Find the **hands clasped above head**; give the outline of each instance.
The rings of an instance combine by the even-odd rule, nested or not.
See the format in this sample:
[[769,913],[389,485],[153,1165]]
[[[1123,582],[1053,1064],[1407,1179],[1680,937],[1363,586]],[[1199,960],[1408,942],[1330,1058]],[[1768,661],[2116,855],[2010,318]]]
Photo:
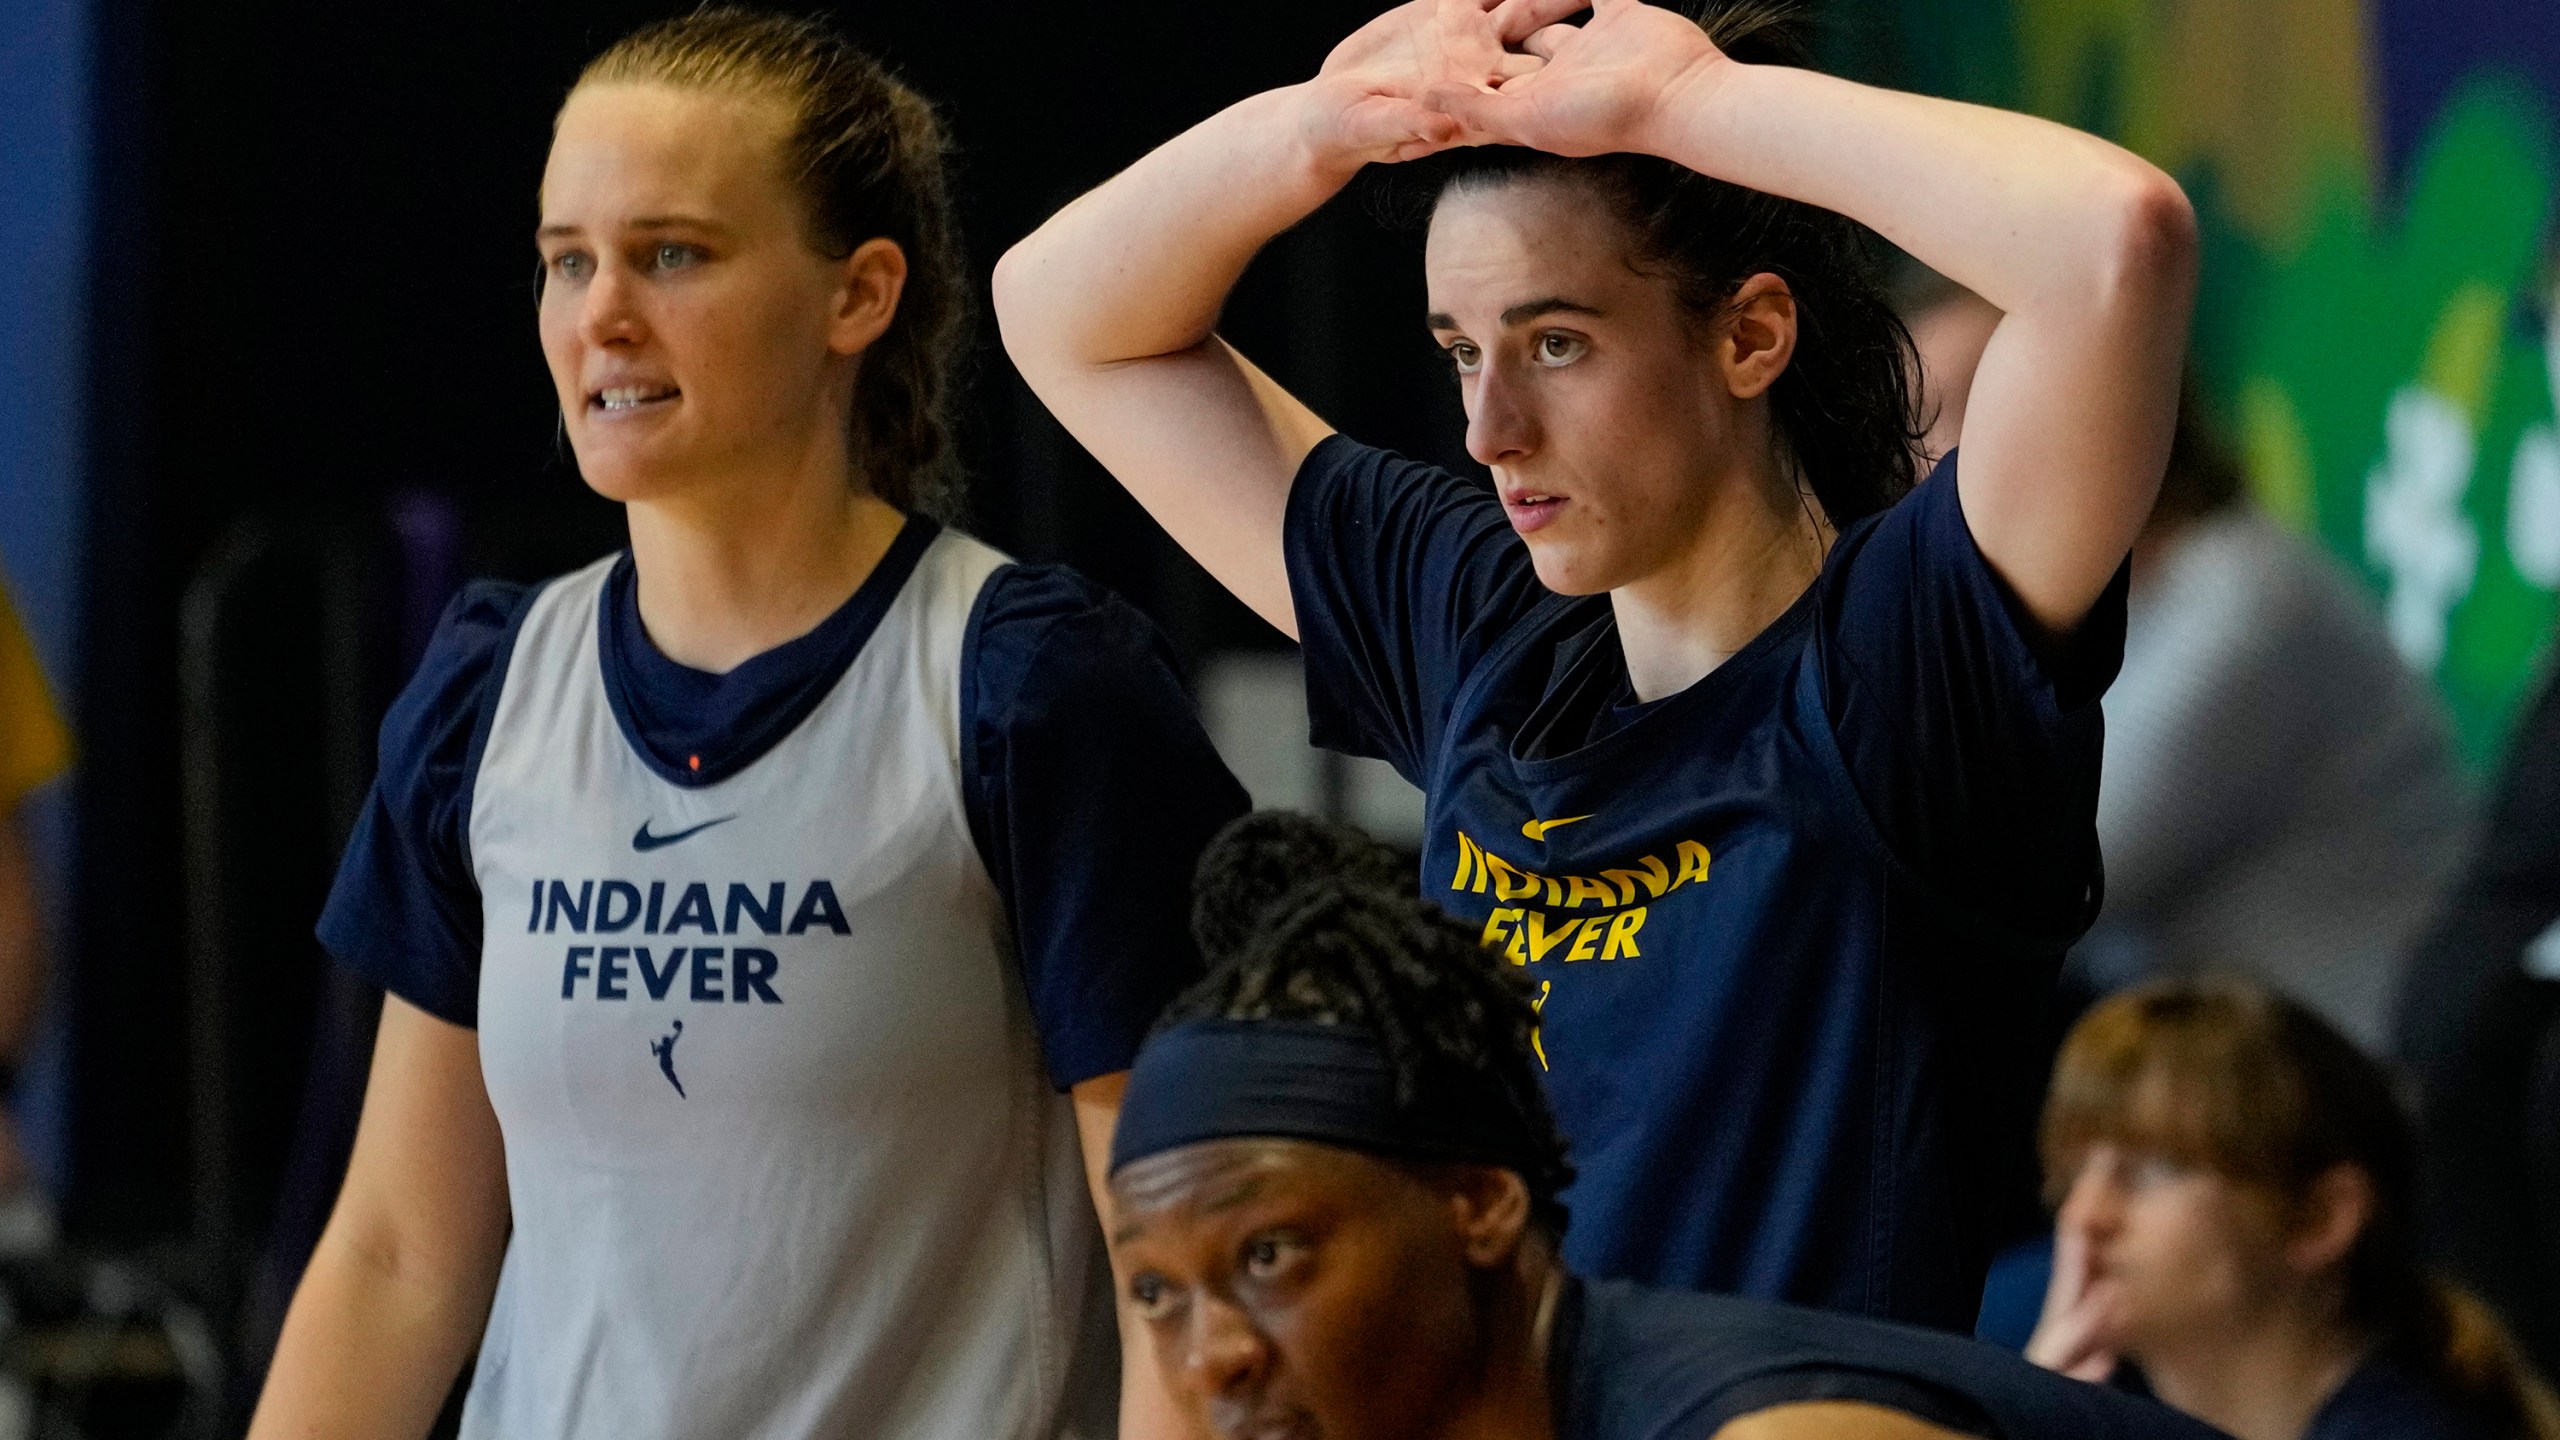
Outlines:
[[[1511,144],[1574,156],[1642,149],[1666,96],[1712,73],[1724,58],[1700,28],[1674,11],[1628,0],[1413,0],[1379,16],[1336,47],[1319,73],[1315,88],[1325,99],[1316,144],[1360,164],[1409,160],[1460,144]],[[1590,18],[1581,25],[1562,23],[1588,9]]]

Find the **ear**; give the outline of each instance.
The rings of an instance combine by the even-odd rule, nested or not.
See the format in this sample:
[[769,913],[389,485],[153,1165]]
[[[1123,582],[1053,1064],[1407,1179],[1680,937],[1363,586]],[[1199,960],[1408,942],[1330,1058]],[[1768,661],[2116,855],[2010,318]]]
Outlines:
[[1460,1166],[1452,1170],[1449,1201],[1469,1266],[1489,1270],[1507,1264],[1518,1250],[1530,1222],[1531,1205],[1524,1179],[1511,1169],[1486,1166]]
[[1741,284],[1727,308],[1717,353],[1728,392],[1738,399],[1753,399],[1765,393],[1791,361],[1797,333],[1796,299],[1784,280],[1766,272],[1753,275]]
[[2341,1163],[2330,1168],[2315,1179],[2296,1213],[2295,1224],[2283,1250],[2289,1265],[2306,1274],[2315,1274],[2341,1263],[2374,1217],[2376,1198],[2371,1177],[2359,1166]]
[[841,355],[856,355],[876,341],[894,319],[908,273],[907,260],[900,245],[883,237],[863,242],[841,262],[828,340],[830,350]]

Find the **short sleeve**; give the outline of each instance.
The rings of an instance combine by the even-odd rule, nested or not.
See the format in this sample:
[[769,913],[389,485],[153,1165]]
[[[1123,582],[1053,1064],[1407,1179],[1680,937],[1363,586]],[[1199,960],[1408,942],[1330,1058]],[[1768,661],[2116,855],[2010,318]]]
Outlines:
[[376,777],[355,825],[316,931],[323,946],[342,964],[421,1009],[457,1025],[475,1026],[483,913],[468,851],[470,791],[516,630],[535,589],[483,581],[466,587],[444,614],[417,669],[383,721]]
[[35,652],[6,593],[0,587],[0,818],[15,808],[29,792],[59,775],[71,762],[70,737],[55,708]]
[[1330,750],[1385,759],[1409,780],[1420,785],[1460,684],[1503,634],[1549,593],[1538,582],[1527,553],[1494,497],[1456,474],[1335,436],[1322,441],[1303,462],[1289,497],[1285,530],[1286,559],[1305,666],[1312,740]]
[[1968,908],[1998,910],[2005,929],[2051,942],[2076,938],[2095,914],[2099,876],[2095,818],[2104,728],[2098,701],[2122,664],[2129,569],[2122,569],[2070,637],[2046,637],[1977,547],[1959,502],[1960,470],[1954,452],[1899,504],[1844,534],[1823,578],[1822,657],[1826,707],[1852,781],[1890,849],[1940,893]]
[[977,847],[1006,905],[1027,993],[1051,1080],[1060,1088],[1128,1068],[1143,1037],[1166,1003],[1203,972],[1187,926],[1193,867],[1211,835],[1249,806],[1246,795],[1217,756],[1195,715],[1162,636],[1142,614],[1062,567],[1013,566],[991,578],[972,615],[963,673],[963,785]]

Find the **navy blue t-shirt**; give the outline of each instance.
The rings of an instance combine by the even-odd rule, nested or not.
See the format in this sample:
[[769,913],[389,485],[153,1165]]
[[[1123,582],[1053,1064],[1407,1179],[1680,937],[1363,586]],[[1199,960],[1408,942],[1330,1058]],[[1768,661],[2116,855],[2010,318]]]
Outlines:
[[1289,497],[1286,548],[1316,744],[1386,760],[1427,793],[1421,886],[1538,981],[1550,1095],[1579,1167],[1565,1257],[1579,1273],[1782,1299],[1960,1329],[1970,1328],[1990,1250],[2029,1178],[2039,1016],[2062,952],[2086,927],[2100,899],[2095,810],[2103,692],[2122,656],[2123,576],[2066,644],[2044,644],[1974,545],[1958,504],[1954,456],[1902,502],[1843,531],[1805,595],[1730,660],[1677,695],[1634,706],[1608,599],[1548,593],[1493,496],[1455,475],[1335,436],[1310,453]]
[[[1190,874],[1209,837],[1248,803],[1200,728],[1161,634],[1136,610],[1061,566],[1007,565],[980,592],[963,640],[960,760],[969,832],[1005,906],[1047,1072],[1059,1088],[1126,1068],[1162,1005],[1202,973],[1187,926]],[[382,729],[379,770],[318,928],[321,941],[336,958],[422,1009],[459,1025],[476,1025],[482,918],[466,841],[472,785],[518,625],[538,588],[481,581],[458,595]],[[859,653],[940,528],[915,517],[857,591],[813,630],[717,675],[668,660],[649,639],[638,615],[635,572],[626,554],[609,577],[598,616],[604,687],[624,738],[652,771],[675,784],[710,785],[752,764],[811,714]]]
[[2407,1366],[2390,1357],[2378,1355],[2367,1359],[2318,1411],[2302,1440],[2503,1440],[2499,1432],[2430,1387]]
[[1623,1282],[1573,1281],[1560,1301],[1549,1346],[1556,1440],[1705,1440],[1731,1420],[1780,1405],[1821,1401],[1859,1402],[1898,1410],[1943,1428],[1996,1440],[2212,1440],[2221,1433],[2154,1402],[2060,1376],[1986,1343],[1909,1327],[1726,1296],[1652,1289]]

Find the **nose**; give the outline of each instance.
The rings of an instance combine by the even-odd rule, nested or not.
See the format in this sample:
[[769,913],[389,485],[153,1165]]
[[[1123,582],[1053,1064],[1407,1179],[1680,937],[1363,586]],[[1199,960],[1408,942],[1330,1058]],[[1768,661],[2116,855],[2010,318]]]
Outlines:
[[1490,467],[1516,464],[1534,452],[1539,436],[1531,406],[1520,382],[1508,374],[1490,355],[1477,375],[1468,399],[1467,452],[1479,463]]
[[1267,1370],[1270,1352],[1268,1344],[1238,1307],[1209,1297],[1193,1307],[1185,1365],[1195,1390],[1207,1396],[1230,1396],[1253,1386]]
[[2079,1231],[2087,1238],[2101,1238],[2114,1234],[2123,1220],[2123,1188],[2119,1181],[2119,1166],[2107,1147],[2097,1147],[2082,1162],[2057,1216],[2058,1226]]
[[634,343],[641,337],[642,328],[635,304],[635,285],[627,267],[606,258],[580,296],[579,327],[581,339],[590,346]]

